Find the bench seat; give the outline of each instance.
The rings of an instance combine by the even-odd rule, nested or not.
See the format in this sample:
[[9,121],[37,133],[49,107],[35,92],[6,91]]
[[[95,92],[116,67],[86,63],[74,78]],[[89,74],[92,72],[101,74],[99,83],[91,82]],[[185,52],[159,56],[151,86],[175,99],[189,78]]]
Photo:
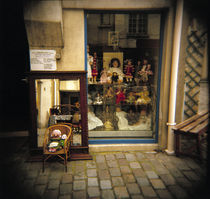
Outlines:
[[[201,154],[201,143],[203,139],[201,138],[205,137],[204,134],[208,131],[209,121],[209,111],[203,111],[193,116],[182,122],[181,122],[175,126],[173,128],[175,136],[175,152],[178,157],[181,154],[193,156],[192,153],[192,152],[196,147],[197,149],[197,154],[196,156],[200,158],[198,159],[202,159]],[[182,151],[181,148],[181,139],[180,141],[181,135],[184,135],[196,140],[196,146],[194,146],[187,151]]]

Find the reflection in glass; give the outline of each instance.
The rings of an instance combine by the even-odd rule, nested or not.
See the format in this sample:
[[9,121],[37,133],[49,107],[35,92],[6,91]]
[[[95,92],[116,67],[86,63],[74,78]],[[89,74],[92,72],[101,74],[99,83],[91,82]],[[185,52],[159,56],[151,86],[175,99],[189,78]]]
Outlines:
[[43,143],[43,138],[46,128],[52,125],[60,123],[68,123],[72,124],[72,129],[74,134],[73,139],[73,145],[81,145],[81,125],[80,102],[79,94],[80,90],[80,80],[70,80],[48,79],[38,79],[35,81],[36,89],[36,100],[37,114],[38,142],[38,146],[41,147]]

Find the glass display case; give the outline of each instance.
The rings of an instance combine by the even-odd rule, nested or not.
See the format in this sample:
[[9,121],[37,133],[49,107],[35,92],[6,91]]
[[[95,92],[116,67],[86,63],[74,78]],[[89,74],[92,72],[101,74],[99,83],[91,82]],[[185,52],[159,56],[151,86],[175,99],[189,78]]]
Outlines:
[[71,159],[91,159],[88,153],[88,141],[87,118],[87,113],[86,76],[86,72],[67,72],[37,72],[30,72],[29,77],[31,104],[31,117],[30,140],[31,148],[41,148],[43,145],[43,140],[46,129],[50,126],[61,123],[65,123],[67,125],[72,125],[73,139],[71,146]]

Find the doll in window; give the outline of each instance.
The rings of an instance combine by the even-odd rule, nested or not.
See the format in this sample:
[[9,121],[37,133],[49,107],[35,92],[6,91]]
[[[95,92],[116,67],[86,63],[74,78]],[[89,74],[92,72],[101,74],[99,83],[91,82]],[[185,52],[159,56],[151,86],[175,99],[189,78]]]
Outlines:
[[113,79],[111,81],[112,85],[114,83],[118,83],[119,76],[118,75],[116,72],[113,72],[111,79]]
[[117,83],[122,83],[123,81],[124,74],[123,73],[120,67],[120,62],[118,58],[113,58],[110,63],[110,67],[108,71],[108,82],[110,83],[115,82],[112,80],[115,80],[118,76]]
[[127,97],[126,102],[129,104],[134,104],[135,100],[135,97],[134,92],[129,92],[128,96]]
[[112,87],[111,86],[109,87],[105,90],[104,98],[104,102],[107,104],[113,104],[114,102],[115,97],[115,93]]
[[126,80],[127,83],[131,83],[133,79],[134,65],[133,67],[132,62],[129,58],[129,60],[126,60],[126,64],[124,69]]
[[118,119],[110,106],[106,106],[105,109],[104,113],[103,111],[103,117],[102,115],[103,119],[104,125],[105,130],[112,130],[117,129],[117,125]]
[[125,89],[123,90],[120,86],[116,92],[116,104],[119,104],[125,102],[126,96],[125,98],[125,94],[126,90]]
[[95,105],[101,105],[103,102],[103,97],[99,94],[101,93],[97,93],[97,94],[93,103]]
[[135,67],[135,81],[138,87],[139,85],[140,77],[141,77],[139,73],[140,69],[141,71],[142,66],[141,65],[141,61],[139,60],[138,59],[137,64]]
[[103,84],[107,83],[108,81],[107,69],[106,71],[105,67],[101,72],[100,83]]
[[94,57],[89,54],[89,45],[87,45],[87,61],[88,75],[87,74],[88,78],[88,83],[92,83],[92,70],[93,58]]
[[92,75],[93,83],[97,83],[96,79],[98,74],[98,68],[97,64],[98,66],[97,54],[95,51],[93,57],[92,71]]
[[146,58],[145,60],[144,58],[142,67],[141,69],[138,73],[140,77],[140,81],[144,82],[148,82],[149,78],[149,76],[153,75],[153,73],[151,69],[151,64],[148,64],[148,60]]
[[138,93],[135,94],[138,96],[139,96],[135,103],[137,105],[146,105],[150,103],[151,102],[151,98],[149,96],[149,92],[147,86],[143,86],[143,91],[141,91]]

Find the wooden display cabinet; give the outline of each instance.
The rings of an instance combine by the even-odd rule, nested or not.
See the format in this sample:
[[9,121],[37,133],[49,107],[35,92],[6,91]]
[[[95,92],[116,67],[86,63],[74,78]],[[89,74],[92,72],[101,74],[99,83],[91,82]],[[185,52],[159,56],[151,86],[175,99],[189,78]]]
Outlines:
[[[56,71],[33,71],[28,73],[30,100],[30,126],[29,133],[30,151],[32,156],[36,154],[42,154],[42,137],[46,128],[53,122],[50,120],[51,116],[53,117],[57,114],[59,114],[59,118],[68,118],[68,122],[72,121],[75,122],[75,118],[79,118],[79,124],[82,130],[81,135],[81,143],[76,145],[73,143],[70,150],[71,152],[71,160],[88,159],[92,159],[91,155],[89,155],[88,139],[87,108],[87,98],[86,71],[64,71],[60,72]],[[72,104],[68,104],[68,107],[72,108],[69,113],[69,115],[62,115],[62,113],[56,113],[56,111],[52,111],[52,107],[64,107],[60,103],[65,100],[60,99],[64,92],[71,93],[67,96],[72,96],[74,97],[72,101],[75,101],[75,95],[79,100],[79,106],[76,117],[73,109],[76,103]]]

